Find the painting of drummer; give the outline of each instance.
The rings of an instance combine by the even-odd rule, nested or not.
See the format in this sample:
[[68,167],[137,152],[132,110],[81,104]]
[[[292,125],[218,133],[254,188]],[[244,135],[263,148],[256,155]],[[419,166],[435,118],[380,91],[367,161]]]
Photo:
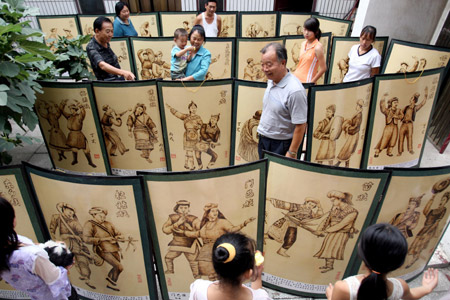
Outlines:
[[316,162],[320,164],[324,161],[328,160],[329,165],[333,165],[335,156],[336,146],[336,141],[339,137],[341,131],[343,118],[339,116],[335,116],[336,109],[336,105],[332,104],[326,107],[326,111],[325,118],[319,122],[317,127],[314,132],[313,137],[321,141],[316,156]]

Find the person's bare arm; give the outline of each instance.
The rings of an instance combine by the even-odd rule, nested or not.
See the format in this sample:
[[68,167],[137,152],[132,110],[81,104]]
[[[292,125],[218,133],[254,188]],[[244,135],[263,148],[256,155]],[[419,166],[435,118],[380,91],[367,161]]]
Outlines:
[[403,279],[398,279],[401,281],[404,291],[402,299],[407,300],[414,300],[419,299],[432,292],[435,287],[437,286],[438,282],[438,270],[430,268],[424,272],[422,281],[422,285],[418,287],[410,289],[407,283]]
[[318,43],[315,48],[315,54],[318,60],[319,69],[318,70],[317,74],[313,77],[311,81],[312,83],[316,83],[319,78],[326,72],[327,68],[324,54],[324,50],[322,44]]
[[371,72],[370,77],[372,77],[378,74],[379,74],[380,68],[378,67],[374,68],[371,68]]
[[196,18],[194,22],[194,25],[202,25],[202,13],[200,13]]
[[195,47],[193,46],[188,46],[190,47],[186,47],[182,50],[178,51],[175,55],[176,57],[180,57],[187,53],[189,51],[195,51]]
[[342,281],[337,281],[334,286],[330,283],[326,290],[326,296],[328,300],[346,300],[350,298],[350,294],[348,285],[345,281],[341,280]]
[[126,80],[133,80],[135,79],[135,75],[131,72],[125,70],[119,69],[103,61],[98,64],[98,66],[99,68],[108,73],[115,75],[123,76]]
[[[296,126],[294,132],[294,133],[291,144],[289,148],[289,151],[294,152],[297,154],[298,149],[304,136],[304,135],[306,128],[306,123],[302,123],[304,124],[296,124]],[[296,155],[290,155],[288,151],[285,155],[287,157],[296,158]]]

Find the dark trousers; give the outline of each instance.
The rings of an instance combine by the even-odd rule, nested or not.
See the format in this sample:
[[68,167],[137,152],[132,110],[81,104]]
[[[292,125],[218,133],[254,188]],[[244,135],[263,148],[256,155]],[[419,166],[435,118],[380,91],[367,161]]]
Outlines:
[[273,139],[260,135],[259,134],[258,150],[259,158],[262,159],[263,155],[263,150],[274,153],[282,155],[286,155],[287,151],[288,151],[292,141],[292,139],[284,140],[277,140]]

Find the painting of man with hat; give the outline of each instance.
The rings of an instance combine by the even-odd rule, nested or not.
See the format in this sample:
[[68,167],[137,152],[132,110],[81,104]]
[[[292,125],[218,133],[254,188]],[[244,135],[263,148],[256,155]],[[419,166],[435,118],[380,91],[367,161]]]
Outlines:
[[333,190],[328,192],[327,197],[331,200],[333,205],[327,217],[323,220],[314,233],[318,236],[325,236],[324,240],[320,249],[314,256],[320,259],[325,259],[325,265],[318,268],[322,269],[321,273],[325,273],[334,269],[334,260],[343,260],[345,248],[348,241],[353,235],[359,232],[354,226],[356,220],[358,216],[358,212],[352,205],[352,194],[350,193]]
[[326,118],[319,122],[317,127],[314,132],[313,137],[321,141],[316,156],[316,162],[321,164],[325,160],[329,160],[329,165],[333,165],[333,163],[335,156],[336,146],[336,142],[333,138],[332,140],[331,137],[332,126],[335,119],[336,105],[333,104],[326,107]]
[[279,219],[270,226],[267,235],[268,238],[273,239],[282,244],[277,253],[278,254],[285,257],[291,257],[285,252],[291,248],[296,241],[297,237],[297,227],[301,227],[311,232],[311,229],[306,225],[311,225],[310,221],[317,219],[323,216],[323,210],[321,206],[320,201],[311,197],[306,197],[303,204],[289,202],[273,198],[268,199],[275,208],[279,208],[288,211],[288,213],[283,213],[285,217]]
[[380,108],[381,112],[385,115],[385,127],[383,131],[382,136],[375,148],[375,152],[374,157],[378,157],[382,150],[387,149],[387,156],[393,156],[392,151],[397,142],[398,132],[398,123],[403,117],[402,111],[398,107],[399,100],[396,96],[387,101],[387,108],[385,105],[386,102],[384,98],[380,101]]
[[58,213],[53,215],[49,226],[50,233],[53,240],[56,240],[57,233],[58,231],[59,238],[66,244],[68,248],[74,255],[74,265],[80,275],[80,279],[84,281],[86,285],[93,289],[97,289],[90,281],[91,271],[89,265],[92,261],[90,251],[84,243],[82,239],[83,233],[83,229],[77,217],[75,208],[69,204],[60,201],[56,206]]
[[186,236],[186,231],[198,231],[200,228],[200,222],[199,218],[193,215],[189,214],[190,202],[186,200],[178,200],[173,210],[175,214],[170,214],[168,219],[164,224],[162,230],[167,235],[173,234],[172,241],[169,242],[169,248],[165,257],[166,269],[165,274],[174,274],[174,259],[183,254],[188,261],[194,278],[196,279],[200,278],[199,273],[198,261],[196,259],[199,252],[199,248],[201,245],[197,238],[190,237]]
[[411,197],[409,200],[408,206],[405,212],[400,213],[395,216],[389,223],[394,226],[398,228],[406,238],[412,237],[413,235],[412,231],[417,225],[419,221],[420,213],[414,210],[419,207],[421,203],[421,200],[425,194],[420,195],[422,196],[416,197]]
[[237,153],[244,159],[248,162],[255,161],[259,159],[258,150],[258,139],[256,130],[259,124],[262,112],[262,110],[257,110],[252,118],[248,119],[243,125],[240,132],[240,140]]

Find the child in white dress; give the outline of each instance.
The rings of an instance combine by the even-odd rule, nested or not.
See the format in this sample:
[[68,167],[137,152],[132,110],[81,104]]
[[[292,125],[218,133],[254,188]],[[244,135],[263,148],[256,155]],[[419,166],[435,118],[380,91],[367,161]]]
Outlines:
[[[222,300],[226,299],[241,300],[268,300],[270,299],[266,291],[262,289],[262,284],[261,275],[263,268],[263,264],[255,261],[260,255],[259,251],[256,251],[255,241],[239,233],[227,233],[218,238],[213,247],[213,265],[219,279],[218,281],[211,281],[199,279],[192,283],[190,289],[190,300]],[[243,282],[252,279],[251,288],[244,286]]]

